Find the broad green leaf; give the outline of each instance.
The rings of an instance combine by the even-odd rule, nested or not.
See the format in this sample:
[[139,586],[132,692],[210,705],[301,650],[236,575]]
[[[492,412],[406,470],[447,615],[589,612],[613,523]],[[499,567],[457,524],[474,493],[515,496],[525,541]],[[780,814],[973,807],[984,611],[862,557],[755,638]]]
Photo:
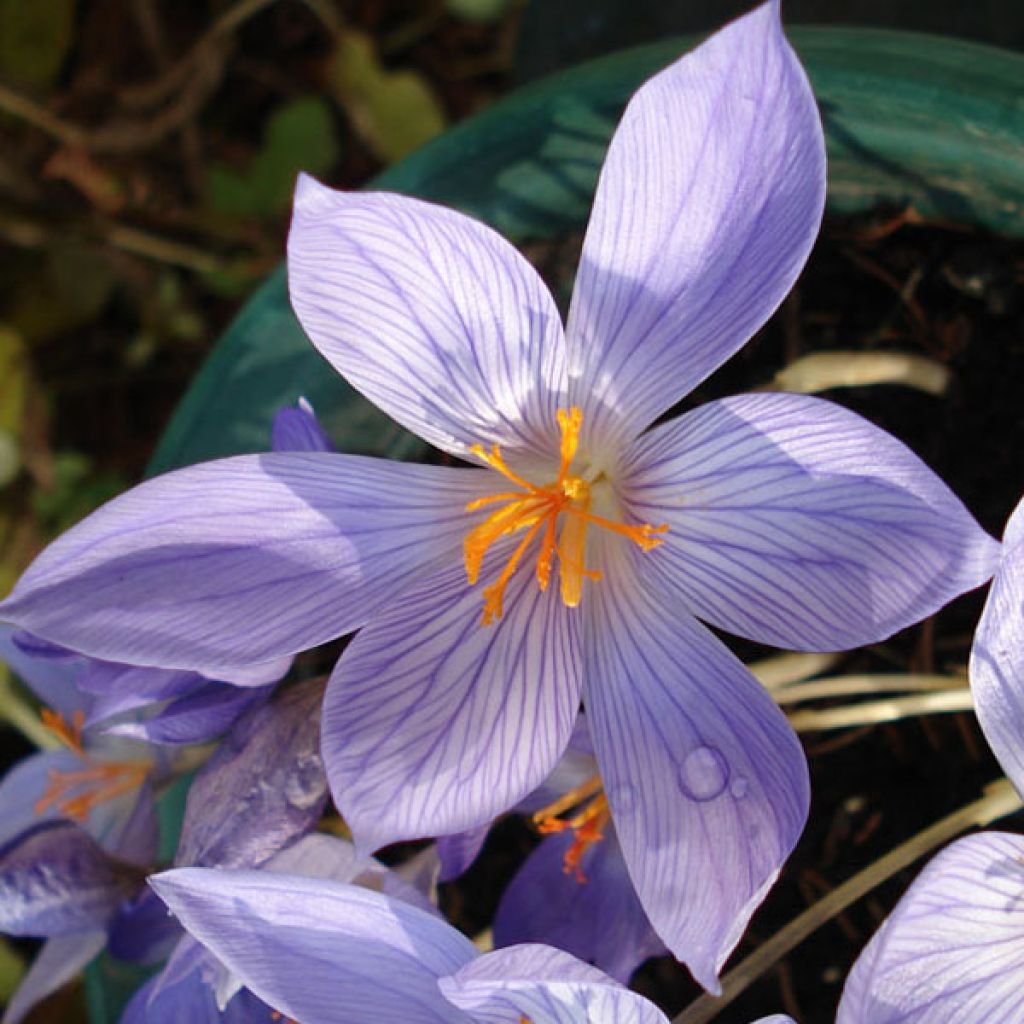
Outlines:
[[236,171],[222,164],[214,164],[208,172],[208,198],[211,206],[220,213],[243,217],[257,217],[277,214],[287,209],[297,173],[301,170],[317,175],[325,174],[338,160],[340,151],[334,119],[328,103],[320,96],[309,96],[290,101],[277,108],[270,116],[265,127],[263,147],[245,171]]
[[332,65],[331,80],[337,98],[350,115],[354,125],[378,158],[387,164],[401,159],[443,130],[446,120],[440,101],[425,78],[413,70],[391,71],[380,65],[370,36],[350,30],[345,32],[337,46]]
[[71,43],[74,25],[75,0],[0,0],[0,73],[21,84],[35,87],[46,86],[56,78]]

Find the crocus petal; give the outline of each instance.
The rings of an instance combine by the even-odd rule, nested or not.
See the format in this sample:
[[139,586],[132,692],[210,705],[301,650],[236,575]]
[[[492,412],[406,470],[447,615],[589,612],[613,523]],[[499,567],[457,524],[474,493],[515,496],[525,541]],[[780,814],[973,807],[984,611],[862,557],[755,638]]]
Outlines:
[[71,652],[42,654],[50,646],[40,643],[40,653],[36,654],[30,645],[34,638],[9,626],[0,624],[0,658],[45,705],[62,714],[70,721],[75,711],[88,711],[92,700],[78,688],[84,668],[83,661]]
[[954,494],[908,449],[891,436],[838,405],[807,396],[757,393],[711,402],[650,432],[636,443],[628,458],[633,469],[621,487],[630,513],[645,522],[668,524],[663,545],[649,556],[652,570],[687,582],[683,596],[690,611],[713,625],[760,642],[797,650],[838,650],[878,641],[932,613],[954,597],[981,584],[994,570],[999,547],[976,523]]
[[567,325],[572,402],[584,408],[589,438],[597,448],[613,439],[628,440],[699,383],[750,338],[782,301],[803,265],[819,228],[825,193],[825,158],[822,128],[809,83],[779,24],[779,3],[770,2],[738,20],[648,82],[633,97],[612,140],[601,174]]
[[668,1019],[647,999],[621,986],[598,970],[561,951],[541,945],[519,945],[487,954],[467,964],[451,976],[440,979],[439,988],[452,1004],[467,1012],[476,1024],[501,1024],[524,1019],[536,1024],[666,1024]]
[[465,457],[471,445],[499,443],[513,452],[526,449],[549,459],[558,446],[557,409],[564,404],[565,379],[563,330],[555,304],[536,272],[512,246],[491,229],[457,211],[388,193],[335,192],[302,175],[297,186],[288,251],[289,292],[301,324],[321,353],[355,387],[398,422],[440,448]]
[[969,662],[969,674],[977,715],[986,737],[1002,767],[1019,792],[1024,793],[1024,500],[1011,516],[1004,535],[1002,556],[975,634]]
[[454,1012],[437,990],[437,978],[454,972],[477,954],[472,944],[454,929],[424,912],[360,887],[270,873],[180,869],[152,877],[151,883],[189,932],[198,939],[260,998],[294,1019],[319,1024],[349,1024],[354,1020],[372,1020],[381,1024],[455,1024],[466,1019]]
[[490,831],[490,822],[482,826],[461,833],[437,837],[436,844],[440,865],[438,881],[444,883],[456,879],[468,869],[477,858]]
[[163,903],[150,888],[144,888],[119,909],[108,930],[108,950],[113,957],[130,963],[155,964],[166,960],[183,937],[182,929]]
[[49,937],[103,928],[121,903],[142,884],[143,874],[108,856],[84,830],[70,823],[54,822],[40,825],[0,850],[0,931],[13,935]]
[[21,833],[44,821],[59,820],[62,816],[55,806],[48,806],[40,812],[35,807],[46,791],[53,772],[73,772],[81,769],[81,762],[77,756],[66,750],[53,750],[33,754],[14,765],[7,773],[0,784],[0,845],[5,845]]
[[158,979],[151,979],[137,991],[123,1013],[118,1024],[233,1024],[269,1024],[281,1018],[249,992],[239,992],[222,1011],[218,1007],[213,989],[198,972],[188,976],[172,988],[156,991]]
[[686,964],[703,987],[717,992],[719,970],[775,878],[803,828],[809,803],[807,768],[802,749],[781,711],[747,669],[717,639],[687,613],[680,592],[643,573],[643,560],[653,557],[600,538],[605,550],[606,578],[591,588],[586,606],[584,640],[587,717],[613,819],[638,896],[654,928],[674,955]]
[[356,636],[342,656],[329,683],[323,711],[323,755],[336,805],[351,828],[357,846],[364,854],[395,841],[448,834],[482,825],[512,806],[547,776],[568,742],[579,703],[579,655],[577,621],[552,586],[542,593],[531,573],[520,570],[507,585],[504,617],[483,627],[481,587],[468,587],[462,567],[457,565],[423,580]]
[[597,967],[625,985],[642,961],[664,953],[666,948],[652,928],[633,888],[614,829],[609,828],[602,839],[585,851],[580,863],[585,882],[565,870],[565,857],[576,837],[569,831],[545,838],[529,857],[505,889],[494,920],[493,931],[496,946],[535,942],[557,947]]
[[433,559],[458,549],[467,526],[464,504],[493,487],[493,473],[432,466],[415,466],[359,457],[309,452],[240,456],[176,471],[144,483],[107,504],[49,546],[28,569],[9,598],[0,604],[0,617],[92,656],[131,664],[196,669],[216,678],[217,670],[243,669],[323,642],[360,626],[377,605]]
[[202,684],[195,692],[178,698],[152,715],[133,721],[116,723],[104,729],[105,733],[161,745],[180,745],[204,742],[221,734],[250,706],[262,702],[269,694],[269,688],[239,687],[228,684],[207,682]]
[[318,421],[311,404],[303,397],[296,407],[290,407],[279,410],[274,417],[271,429],[271,443],[273,451],[319,451],[328,452],[334,449]]
[[44,944],[18,989],[9,1002],[2,1019],[2,1024],[18,1024],[36,1004],[69,982],[102,950],[106,940],[105,932],[100,930],[62,936],[51,939]]
[[1024,902],[1024,836],[992,832],[965,837],[939,853],[924,869],[855,964],[845,986],[836,1024],[963,1024],[967,1022],[1024,1021]]
[[256,867],[317,824],[327,799],[327,785],[319,750],[319,707],[323,693],[322,680],[309,680],[280,694],[274,700],[251,709],[235,725],[197,775],[190,788],[175,863],[181,865]]

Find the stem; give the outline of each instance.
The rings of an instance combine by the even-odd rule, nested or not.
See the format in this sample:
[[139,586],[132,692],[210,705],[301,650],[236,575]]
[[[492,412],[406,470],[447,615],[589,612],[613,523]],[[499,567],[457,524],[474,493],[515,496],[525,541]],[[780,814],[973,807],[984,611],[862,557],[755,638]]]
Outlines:
[[947,389],[950,375],[948,368],[931,359],[910,353],[886,352],[835,351],[809,354],[791,363],[776,375],[771,382],[756,390],[813,393],[839,387],[852,387],[887,383],[908,386],[936,396],[942,396]]
[[965,677],[930,674],[855,674],[818,679],[812,682],[786,686],[772,692],[776,702],[780,704],[842,696],[851,696],[893,691],[952,691],[966,689],[967,681]]
[[747,667],[767,689],[774,692],[778,688],[803,681],[831,668],[840,657],[841,653],[785,653],[750,663]]
[[722,978],[722,996],[703,995],[673,1019],[672,1024],[706,1024],[753,982],[817,929],[860,898],[916,860],[966,829],[973,827],[985,827],[993,821],[1021,809],[1021,800],[1007,779],[1001,778],[984,788],[984,796],[920,832],[851,878],[792,920]]
[[0,719],[19,731],[32,743],[40,749],[59,749],[62,745],[58,738],[45,728],[39,717],[30,705],[16,692],[9,673],[5,666],[0,665]]
[[951,691],[935,691],[878,701],[859,703],[823,710],[804,710],[793,712],[787,716],[790,724],[796,731],[818,731],[889,722],[917,715],[974,710],[972,695],[968,687],[960,687]]

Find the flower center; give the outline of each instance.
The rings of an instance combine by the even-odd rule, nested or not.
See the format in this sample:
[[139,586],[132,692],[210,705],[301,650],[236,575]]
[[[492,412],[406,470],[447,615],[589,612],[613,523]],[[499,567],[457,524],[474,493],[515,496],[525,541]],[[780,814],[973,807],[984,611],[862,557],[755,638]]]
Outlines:
[[[464,542],[464,559],[468,582],[476,584],[486,550],[500,538],[525,529],[525,535],[510,557],[498,579],[484,590],[483,625],[489,625],[502,616],[505,587],[534,539],[541,536],[536,567],[537,584],[543,592],[549,585],[554,558],[557,552],[562,602],[570,608],[579,605],[584,578],[598,580],[602,575],[585,567],[585,542],[587,526],[593,524],[625,536],[647,552],[662,543],[662,538],[653,535],[667,531],[667,525],[653,526],[646,524],[628,525],[596,515],[590,511],[591,485],[584,477],[569,473],[578,449],[583,413],[578,407],[557,412],[561,435],[559,472],[555,481],[541,485],[535,485],[514,472],[506,464],[496,444],[489,452],[479,445],[472,446],[472,452],[516,486],[518,490],[499,493],[475,500],[465,505],[468,512],[492,505],[502,505],[483,522],[468,533]],[[560,530],[558,517],[564,514]]]
[[[541,834],[550,834],[572,829],[574,833],[574,840],[564,856],[563,871],[569,875],[573,875],[578,883],[585,883],[587,879],[582,868],[582,858],[590,847],[604,838],[603,831],[610,820],[610,810],[600,777],[595,775],[531,816],[533,824]],[[564,818],[566,812],[576,812]]]
[[82,731],[84,724],[84,713],[76,710],[69,724],[61,713],[44,708],[41,712],[42,724],[59,738],[65,746],[84,763],[81,771],[61,771],[54,769],[49,771],[47,788],[34,806],[35,814],[42,814],[54,805],[65,817],[84,823],[95,806],[135,789],[145,781],[150,769],[149,764],[137,762],[98,761],[87,754],[82,742]]

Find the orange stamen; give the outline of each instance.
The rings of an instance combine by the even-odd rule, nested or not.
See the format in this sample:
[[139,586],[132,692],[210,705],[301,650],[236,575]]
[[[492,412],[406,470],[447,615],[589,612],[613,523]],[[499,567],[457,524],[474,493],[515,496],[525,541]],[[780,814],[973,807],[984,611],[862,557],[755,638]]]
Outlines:
[[[496,444],[489,451],[477,444],[470,449],[478,458],[522,490],[502,492],[470,501],[465,510],[474,511],[496,504],[502,505],[468,533],[464,542],[464,562],[469,584],[477,583],[486,551],[499,539],[522,530],[528,531],[495,582],[484,590],[483,624],[487,626],[503,616],[503,592],[535,537],[541,536],[536,568],[537,586],[544,592],[549,584],[556,553],[558,558],[561,597],[565,606],[576,607],[581,599],[584,579],[599,580],[602,574],[585,567],[585,546],[587,526],[593,524],[625,537],[648,552],[660,544],[668,525],[624,524],[590,512],[591,486],[585,478],[569,473],[578,451],[583,417],[579,407],[558,410],[557,418],[561,433],[559,474],[553,482],[537,486],[510,469]],[[569,516],[558,529],[558,517],[563,512]]]
[[78,771],[49,770],[47,788],[34,805],[35,814],[41,814],[54,806],[65,816],[76,821],[85,822],[94,808],[100,804],[137,788],[147,778],[151,766],[144,762],[120,761],[97,761],[85,751],[82,740],[85,718],[83,710],[74,711],[70,725],[61,713],[44,707],[40,713],[43,725],[63,742],[66,747],[82,761],[85,767]]
[[[571,790],[532,816],[533,824],[541,834],[552,834],[572,829],[575,834],[572,844],[564,855],[563,867],[564,873],[573,875],[577,882],[583,884],[587,879],[582,869],[582,858],[590,847],[604,838],[603,831],[610,820],[610,811],[600,777],[595,776]],[[580,812],[568,818],[559,817],[565,812],[582,805]]]

